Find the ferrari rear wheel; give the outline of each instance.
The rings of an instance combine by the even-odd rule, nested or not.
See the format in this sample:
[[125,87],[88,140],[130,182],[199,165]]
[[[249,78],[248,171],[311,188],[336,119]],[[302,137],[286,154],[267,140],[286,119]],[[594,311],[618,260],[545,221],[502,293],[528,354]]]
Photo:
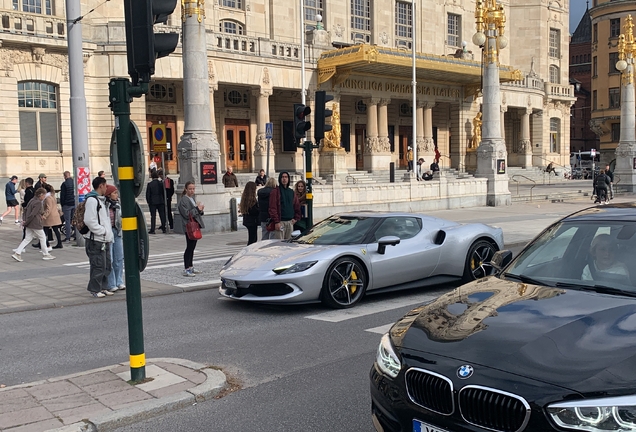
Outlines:
[[493,268],[490,262],[493,256],[498,249],[496,245],[486,240],[477,240],[470,248],[466,260],[465,268],[463,278],[465,282],[467,282],[485,277],[492,274]]
[[336,260],[330,267],[325,276],[321,296],[324,303],[330,307],[342,309],[351,307],[358,303],[365,293],[368,283],[365,271],[360,263],[357,259],[349,257],[343,257]]

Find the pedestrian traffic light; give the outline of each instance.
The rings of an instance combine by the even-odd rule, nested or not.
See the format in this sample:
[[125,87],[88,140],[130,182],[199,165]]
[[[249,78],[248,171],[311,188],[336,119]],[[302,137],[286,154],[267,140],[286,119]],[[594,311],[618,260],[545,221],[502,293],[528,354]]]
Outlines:
[[178,0],[124,0],[128,67],[128,72],[135,86],[139,83],[148,83],[155,70],[155,60],[168,55],[174,51],[179,41],[179,35],[175,33],[154,33],[153,25],[157,23],[165,23],[176,7]]
[[311,123],[305,120],[307,116],[311,113],[311,108],[302,104],[294,104],[294,129],[295,137],[296,141],[300,144],[306,135],[306,131],[311,128]]
[[326,119],[332,116],[333,111],[325,108],[326,103],[334,99],[333,95],[327,95],[325,91],[315,91],[315,102],[316,100],[315,109],[315,123],[316,121],[314,136],[317,145],[324,137],[325,133],[332,130],[332,125],[326,123]]

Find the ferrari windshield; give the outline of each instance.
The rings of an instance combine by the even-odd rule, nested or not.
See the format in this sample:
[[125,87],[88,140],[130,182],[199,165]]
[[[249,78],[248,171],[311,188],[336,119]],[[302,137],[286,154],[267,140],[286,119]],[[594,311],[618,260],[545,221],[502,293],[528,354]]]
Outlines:
[[575,288],[580,287],[586,289],[592,288],[605,291],[612,289],[623,291],[636,292],[636,223],[629,221],[607,221],[601,220],[585,221],[573,220],[558,223],[549,228],[515,259],[507,269],[504,277],[519,280],[528,279],[545,285]]
[[373,225],[377,220],[377,218],[345,216],[338,216],[336,215],[322,221],[317,224],[311,229],[291,242],[321,245],[340,245],[361,244]]

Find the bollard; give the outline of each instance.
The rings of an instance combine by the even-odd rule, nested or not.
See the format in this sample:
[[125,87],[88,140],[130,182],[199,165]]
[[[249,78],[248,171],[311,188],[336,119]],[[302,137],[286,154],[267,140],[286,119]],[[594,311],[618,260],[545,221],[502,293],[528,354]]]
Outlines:
[[390,183],[394,183],[395,181],[395,163],[393,162],[391,162],[389,168]]
[[230,201],[230,205],[231,231],[238,231],[238,213],[237,202],[236,198],[231,198]]

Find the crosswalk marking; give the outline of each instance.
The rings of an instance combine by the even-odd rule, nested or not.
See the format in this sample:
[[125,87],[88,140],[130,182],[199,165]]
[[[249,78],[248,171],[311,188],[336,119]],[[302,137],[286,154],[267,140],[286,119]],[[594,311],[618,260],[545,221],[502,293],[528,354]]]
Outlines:
[[389,324],[367,329],[365,331],[373,333],[382,334],[382,335],[388,332],[391,327],[392,327],[394,323],[389,323]]
[[421,294],[413,295],[406,297],[401,297],[388,300],[377,301],[372,303],[361,304],[349,309],[334,310],[304,317],[310,319],[336,323],[373,314],[412,305],[424,303],[435,299],[440,293],[423,293]]
[[174,285],[177,287],[184,288],[201,286],[210,285],[221,285],[221,280],[207,280],[205,281],[200,281],[189,283],[180,284]]

